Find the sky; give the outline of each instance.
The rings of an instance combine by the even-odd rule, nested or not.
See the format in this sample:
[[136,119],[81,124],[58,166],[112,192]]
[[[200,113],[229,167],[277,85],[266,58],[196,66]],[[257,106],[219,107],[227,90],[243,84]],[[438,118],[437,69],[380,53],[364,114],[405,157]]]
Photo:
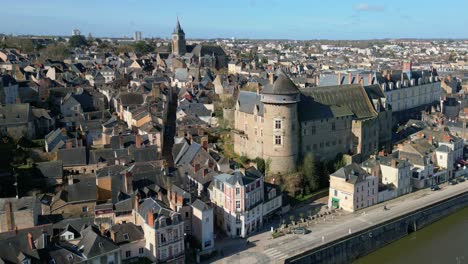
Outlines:
[[468,0],[331,0],[141,0],[13,0],[1,0],[0,33],[9,34],[58,35],[69,36],[74,28],[80,29],[83,35],[90,33],[96,37],[111,37],[132,36],[134,31],[143,31],[143,37],[170,37],[178,16],[187,38],[222,38],[285,39],[311,40],[316,39],[372,39],[395,38],[468,38],[468,17],[464,13],[468,8]]

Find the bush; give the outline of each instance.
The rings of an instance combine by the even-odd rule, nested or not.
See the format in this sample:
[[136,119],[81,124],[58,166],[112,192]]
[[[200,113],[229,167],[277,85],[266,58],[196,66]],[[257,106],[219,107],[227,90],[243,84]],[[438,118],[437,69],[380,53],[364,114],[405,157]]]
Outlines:
[[247,157],[243,155],[239,157],[239,161],[243,164],[245,164],[249,162],[249,161],[248,157]]
[[283,236],[285,235],[281,232],[278,232],[276,231],[272,233],[272,238],[275,239],[279,237]]

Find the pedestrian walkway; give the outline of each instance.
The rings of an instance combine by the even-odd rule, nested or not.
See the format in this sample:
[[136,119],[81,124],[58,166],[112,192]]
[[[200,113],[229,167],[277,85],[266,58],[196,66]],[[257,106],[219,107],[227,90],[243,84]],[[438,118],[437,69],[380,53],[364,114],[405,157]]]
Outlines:
[[272,259],[284,259],[290,256],[284,253],[283,253],[276,248],[271,248],[264,251],[264,253]]

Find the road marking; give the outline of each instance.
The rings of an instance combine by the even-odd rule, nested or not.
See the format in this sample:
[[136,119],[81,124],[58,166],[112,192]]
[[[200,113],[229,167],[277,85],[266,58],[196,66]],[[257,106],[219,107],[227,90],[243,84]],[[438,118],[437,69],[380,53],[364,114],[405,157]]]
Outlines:
[[284,259],[290,256],[280,251],[275,248],[271,248],[266,250],[265,249],[264,253],[271,258],[282,259]]

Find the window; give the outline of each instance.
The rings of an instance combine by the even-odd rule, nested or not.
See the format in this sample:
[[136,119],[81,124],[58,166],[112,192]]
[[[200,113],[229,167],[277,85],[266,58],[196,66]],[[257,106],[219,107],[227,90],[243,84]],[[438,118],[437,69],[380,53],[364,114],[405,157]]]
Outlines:
[[131,256],[131,251],[126,251],[125,254],[126,258],[132,257]]
[[189,216],[189,212],[186,212],[185,215],[186,218],[190,217]]
[[275,120],[275,129],[281,129],[281,124],[282,126],[281,121],[281,120]]
[[338,194],[337,190],[334,190],[334,196],[338,196]]
[[87,206],[83,206],[82,208],[82,212],[88,212],[88,207]]
[[332,131],[335,131],[336,130],[336,126],[334,121],[332,124]]
[[311,128],[311,133],[313,136],[316,132],[316,128],[317,127],[313,126]]
[[281,145],[282,144],[282,140],[281,136],[277,135],[275,137],[275,145]]
[[240,188],[236,188],[236,195],[239,195],[240,193]]
[[139,248],[139,252],[140,256],[142,254],[144,254],[144,248]]
[[240,201],[236,201],[236,209],[240,209]]
[[125,240],[129,240],[129,236],[128,233],[126,233],[123,235]]

